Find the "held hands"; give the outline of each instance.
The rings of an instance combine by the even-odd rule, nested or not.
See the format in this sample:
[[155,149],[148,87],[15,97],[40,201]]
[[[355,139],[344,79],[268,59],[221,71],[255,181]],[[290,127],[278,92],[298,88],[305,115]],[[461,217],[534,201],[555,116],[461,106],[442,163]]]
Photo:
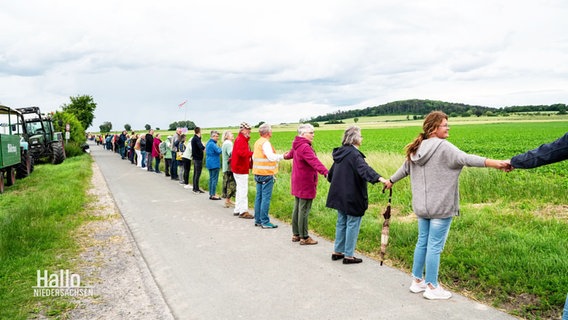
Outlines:
[[389,178],[388,180],[382,177],[380,177],[379,179],[379,183],[380,182],[384,184],[384,189],[388,189],[392,188],[393,184]]
[[499,160],[487,159],[485,165],[486,163],[486,167],[491,167],[505,172],[509,172],[513,170],[514,169],[511,165],[509,160]]

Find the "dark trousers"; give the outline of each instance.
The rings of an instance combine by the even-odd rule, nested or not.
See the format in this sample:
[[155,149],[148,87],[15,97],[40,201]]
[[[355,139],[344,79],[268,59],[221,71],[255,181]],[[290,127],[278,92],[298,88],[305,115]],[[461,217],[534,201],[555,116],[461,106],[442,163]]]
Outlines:
[[179,179],[178,174],[178,162],[176,159],[176,152],[174,151],[172,151],[171,168],[171,179],[173,180],[177,180]]
[[193,191],[200,191],[199,184],[200,176],[201,176],[203,160],[193,160],[194,164],[193,184]]
[[154,171],[153,167],[152,166],[152,162],[153,158],[151,150],[149,153],[147,150],[147,171]]
[[165,158],[165,174],[166,176],[170,176],[170,172],[171,160],[172,162],[171,158]]
[[182,162],[184,171],[183,174],[183,179],[185,185],[189,184],[189,175],[191,168],[191,161],[190,159],[182,158]]

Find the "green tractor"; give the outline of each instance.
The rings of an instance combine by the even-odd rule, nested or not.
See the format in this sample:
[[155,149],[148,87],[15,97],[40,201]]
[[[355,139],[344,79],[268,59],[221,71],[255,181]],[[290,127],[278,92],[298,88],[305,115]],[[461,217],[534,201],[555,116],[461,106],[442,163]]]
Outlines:
[[55,133],[51,117],[41,114],[39,107],[28,107],[24,108],[19,108],[15,109],[23,114],[26,130],[28,137],[29,150],[35,161],[44,158],[49,158],[49,161],[53,164],[60,164],[66,159],[63,141],[63,136],[61,132],[56,132]]
[[[4,192],[4,185],[10,186],[14,184],[16,178],[26,178],[33,170],[33,160],[28,151],[27,136],[23,115],[18,111],[5,106],[0,105],[0,193]],[[4,177],[6,177],[6,184],[4,184]]]

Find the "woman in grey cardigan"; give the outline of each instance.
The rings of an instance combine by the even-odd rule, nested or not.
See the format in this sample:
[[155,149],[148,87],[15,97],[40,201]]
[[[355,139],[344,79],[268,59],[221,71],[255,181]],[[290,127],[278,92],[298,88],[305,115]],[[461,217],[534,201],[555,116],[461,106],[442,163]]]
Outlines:
[[409,290],[415,293],[424,292],[423,296],[428,299],[447,299],[451,298],[451,293],[443,289],[438,283],[438,273],[441,253],[448,235],[452,219],[459,214],[459,199],[458,182],[461,171],[464,166],[473,167],[491,167],[507,171],[510,167],[507,162],[489,159],[465,153],[446,140],[449,136],[448,116],[440,111],[432,111],[425,119],[423,125],[423,131],[413,142],[406,146],[406,161],[390,179],[387,188],[410,174],[411,180],[413,209],[418,218],[418,238],[414,254],[413,271],[414,279]]

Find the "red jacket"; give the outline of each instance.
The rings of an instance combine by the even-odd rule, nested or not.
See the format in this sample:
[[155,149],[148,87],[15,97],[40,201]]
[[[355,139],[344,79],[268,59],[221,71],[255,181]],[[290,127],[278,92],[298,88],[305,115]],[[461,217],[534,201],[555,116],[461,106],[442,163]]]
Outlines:
[[291,194],[302,199],[314,199],[317,191],[318,177],[318,172],[323,175],[327,176],[328,172],[327,168],[323,165],[317,157],[309,141],[305,138],[297,136],[293,142],[292,147],[286,159],[293,158],[291,184]]
[[240,132],[235,140],[231,157],[231,172],[238,174],[248,174],[250,169],[250,163],[253,153],[250,148],[248,143],[251,137],[246,137]]

